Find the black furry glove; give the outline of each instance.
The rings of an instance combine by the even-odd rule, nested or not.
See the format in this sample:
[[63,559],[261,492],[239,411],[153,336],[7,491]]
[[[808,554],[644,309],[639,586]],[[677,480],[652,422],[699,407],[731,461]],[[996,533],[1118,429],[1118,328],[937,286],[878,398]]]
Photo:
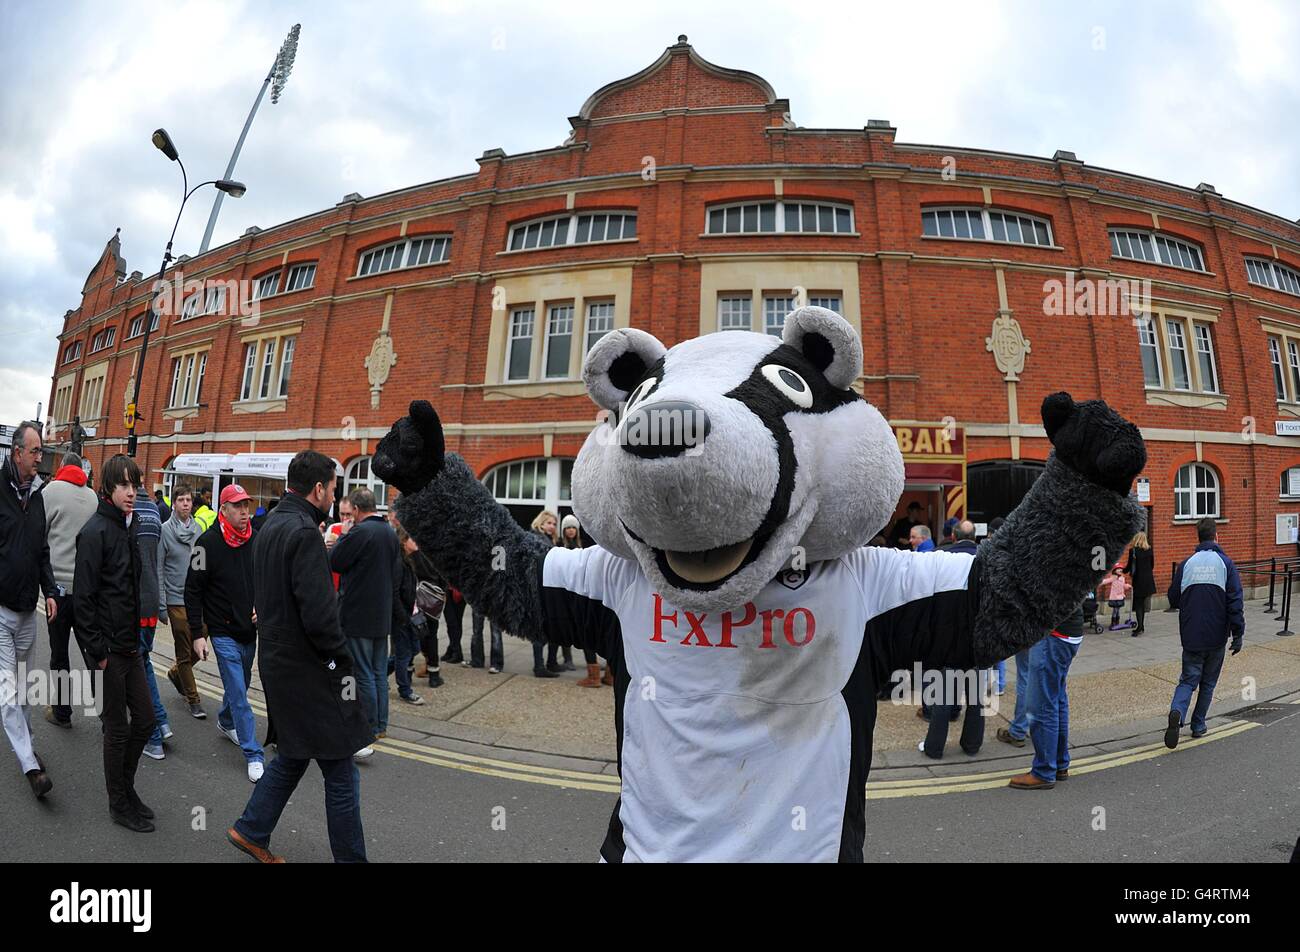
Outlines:
[[1042,404],[1041,413],[1047,435],[1054,446],[1058,458],[1090,481],[1124,495],[1128,494],[1133,480],[1144,468],[1146,461],[1145,445],[1136,426],[1119,415],[1102,400],[1092,400],[1076,403],[1067,392],[1057,392],[1046,397]]
[[409,407],[409,415],[398,420],[378,445],[372,458],[372,471],[385,482],[395,486],[404,494],[414,493],[426,486],[443,469],[444,439],[441,423],[436,412],[428,401],[413,401]]

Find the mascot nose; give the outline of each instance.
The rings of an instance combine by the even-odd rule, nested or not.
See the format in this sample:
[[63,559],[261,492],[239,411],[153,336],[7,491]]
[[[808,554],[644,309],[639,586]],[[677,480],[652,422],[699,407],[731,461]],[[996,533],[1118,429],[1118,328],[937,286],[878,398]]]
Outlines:
[[710,420],[704,409],[686,401],[662,401],[634,409],[624,420],[620,436],[621,446],[630,453],[646,459],[678,456],[689,450],[701,447],[710,430]]

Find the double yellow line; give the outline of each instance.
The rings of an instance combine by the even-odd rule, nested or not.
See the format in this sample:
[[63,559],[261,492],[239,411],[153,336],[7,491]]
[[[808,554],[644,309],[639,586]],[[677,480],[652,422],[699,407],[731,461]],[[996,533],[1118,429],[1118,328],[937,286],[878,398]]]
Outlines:
[[[620,793],[619,776],[525,764],[428,746],[387,737],[370,745],[378,752],[426,764],[492,777],[616,795]],[[1021,768],[969,774],[908,780],[868,780],[867,799],[874,800],[969,792],[1005,787],[1010,777],[1025,772]],[[1161,741],[1120,751],[1078,758],[1071,761],[1070,772],[1075,776],[1132,764],[1172,753]],[[1210,731],[1205,737],[1182,742],[1176,750],[1186,750],[1233,736],[1262,725],[1252,721],[1232,721]],[[222,694],[203,681],[196,680],[200,693],[220,701]],[[250,697],[249,702],[255,713],[266,716],[267,712],[263,702]],[[155,663],[155,669],[165,677],[167,668]]]

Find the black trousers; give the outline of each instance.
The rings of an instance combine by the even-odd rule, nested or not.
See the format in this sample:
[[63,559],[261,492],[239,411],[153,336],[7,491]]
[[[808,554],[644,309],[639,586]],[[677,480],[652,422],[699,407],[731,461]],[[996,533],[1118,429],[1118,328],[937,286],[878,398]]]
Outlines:
[[1147,612],[1150,601],[1150,596],[1134,597],[1134,609],[1136,616],[1136,629],[1144,629],[1144,617]]
[[963,751],[972,755],[978,751],[982,745],[984,730],[981,693],[978,687],[966,680],[956,686],[950,696],[945,685],[945,703],[936,705],[931,709],[930,722],[925,741],[926,755],[936,758],[942,756],[948,736],[950,719],[960,710],[961,700],[965,698],[966,708],[959,743]]
[[[56,718],[65,722],[71,718],[72,708],[68,702],[73,699],[67,696],[68,678],[70,667],[69,643],[73,635],[74,625],[74,601],[71,595],[55,596],[57,611],[55,619],[47,625],[50,648],[50,671],[53,676],[53,705]],[[82,653],[88,671],[94,669]]]
[[110,809],[123,813],[130,809],[129,792],[134,790],[134,779],[142,752],[154,728],[155,716],[141,656],[137,651],[125,654],[111,653],[103,671],[102,706],[104,769]]
[[454,599],[449,592],[443,608],[442,616],[446,624],[448,650],[455,656],[462,656],[462,640],[463,618],[466,602]]

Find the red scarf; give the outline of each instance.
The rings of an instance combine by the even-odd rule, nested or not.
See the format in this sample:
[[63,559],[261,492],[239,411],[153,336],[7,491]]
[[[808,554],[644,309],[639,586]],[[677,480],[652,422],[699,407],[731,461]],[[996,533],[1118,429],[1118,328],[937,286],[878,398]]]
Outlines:
[[233,548],[237,548],[251,539],[252,532],[251,520],[245,527],[242,533],[237,532],[230,522],[225,518],[224,514],[218,513],[218,521],[225,543]]

